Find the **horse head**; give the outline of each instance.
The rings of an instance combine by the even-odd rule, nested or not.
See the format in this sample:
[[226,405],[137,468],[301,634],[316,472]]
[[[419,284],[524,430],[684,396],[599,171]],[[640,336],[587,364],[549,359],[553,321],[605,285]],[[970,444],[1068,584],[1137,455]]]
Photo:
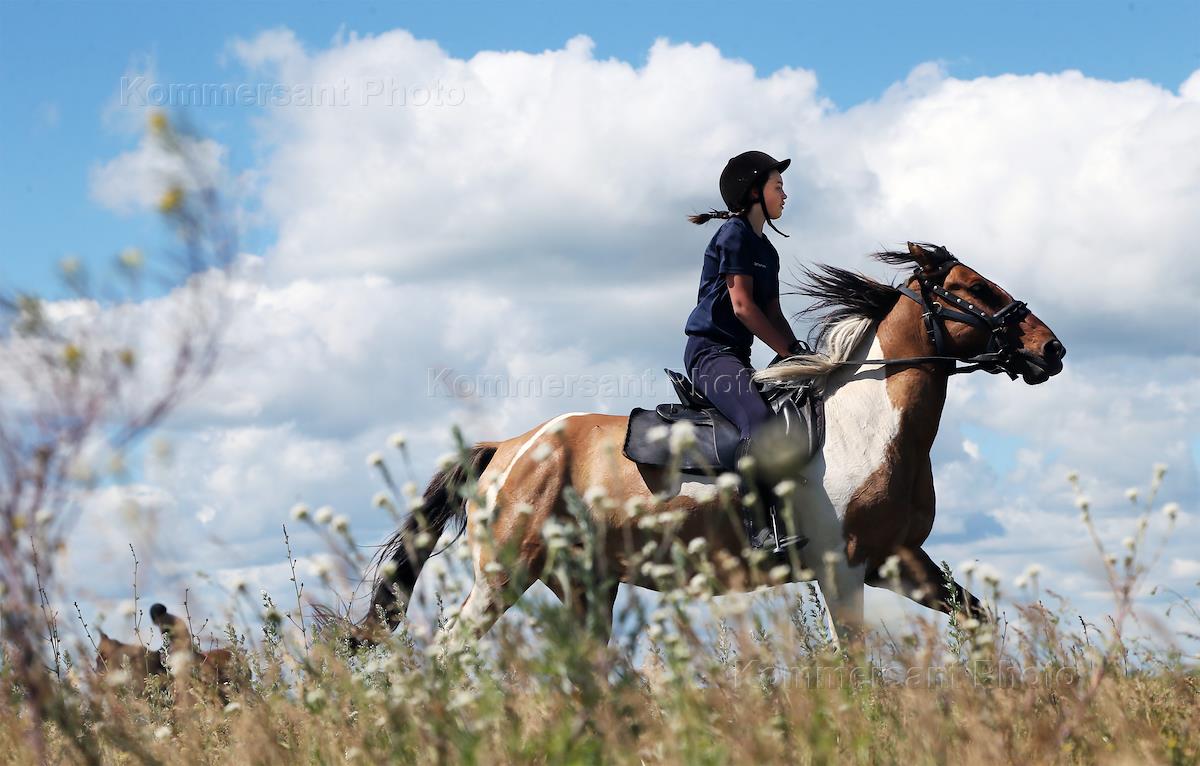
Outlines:
[[[997,284],[961,262],[944,247],[910,242],[904,260],[917,266],[901,291],[919,305],[925,331],[936,355],[952,356],[962,361],[974,363],[988,372],[1003,372],[1014,378],[1019,375],[1028,385],[1040,384],[1062,371],[1066,349],[1049,327],[1021,302]],[[899,254],[880,254],[881,259],[893,263],[903,262],[886,256]]]

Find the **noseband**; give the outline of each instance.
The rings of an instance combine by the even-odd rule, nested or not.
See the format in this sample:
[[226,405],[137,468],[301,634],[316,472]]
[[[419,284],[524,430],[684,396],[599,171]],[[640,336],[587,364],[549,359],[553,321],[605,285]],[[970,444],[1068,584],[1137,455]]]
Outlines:
[[[932,280],[922,268],[918,267],[912,273],[920,288],[920,294],[904,285],[898,286],[899,291],[922,307],[922,316],[927,335],[934,347],[936,356],[918,358],[927,360],[942,359],[966,362],[966,366],[956,367],[949,374],[969,372],[980,369],[992,374],[1004,372],[1013,380],[1018,376],[1011,368],[1019,348],[1015,343],[1013,331],[1030,312],[1023,301],[1014,300],[991,315],[946,290]],[[947,354],[945,321],[958,321],[989,331],[988,344],[984,353],[962,360]],[[940,266],[936,273],[944,275],[958,260],[953,258]]]

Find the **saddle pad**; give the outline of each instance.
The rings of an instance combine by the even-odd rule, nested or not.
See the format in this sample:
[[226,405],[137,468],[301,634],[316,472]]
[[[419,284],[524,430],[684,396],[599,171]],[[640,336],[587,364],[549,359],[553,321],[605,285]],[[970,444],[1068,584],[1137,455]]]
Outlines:
[[[731,445],[735,448],[740,436],[735,426],[723,419],[716,426],[708,413],[691,411],[686,419],[692,423],[697,443],[681,453],[678,468],[682,473],[703,474],[734,469]],[[625,457],[638,463],[666,467],[671,465],[670,438],[650,439],[652,429],[661,427],[669,433],[672,423],[680,419],[667,420],[658,411],[634,408],[629,415],[629,423],[622,451]],[[719,459],[718,444],[722,446],[720,452],[724,459]]]

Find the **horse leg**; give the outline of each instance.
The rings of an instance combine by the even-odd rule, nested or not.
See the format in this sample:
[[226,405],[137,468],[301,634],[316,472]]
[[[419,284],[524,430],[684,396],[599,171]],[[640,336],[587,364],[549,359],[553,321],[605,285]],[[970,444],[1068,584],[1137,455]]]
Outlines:
[[849,565],[844,556],[825,554],[828,558],[819,565],[815,573],[826,607],[826,620],[833,642],[840,648],[848,646],[862,633],[864,621],[863,591],[865,572],[865,565]]
[[867,585],[892,590],[922,606],[948,614],[953,610],[952,603],[958,603],[961,615],[983,622],[991,622],[992,618],[980,600],[955,580],[952,585],[947,583],[943,571],[922,548],[901,548],[897,553],[900,558],[898,586],[889,578],[881,577],[876,566],[868,567]]
[[607,645],[611,637],[613,626],[613,610],[618,590],[618,582],[596,582],[590,590],[588,585],[575,577],[564,584],[561,579],[548,573],[543,581],[566,607],[572,611],[578,627],[587,630],[599,643]]

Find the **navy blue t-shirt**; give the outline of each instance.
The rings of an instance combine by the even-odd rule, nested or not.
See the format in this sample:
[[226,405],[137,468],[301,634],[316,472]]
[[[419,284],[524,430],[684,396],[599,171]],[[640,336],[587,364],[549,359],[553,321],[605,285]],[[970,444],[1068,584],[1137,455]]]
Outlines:
[[687,321],[685,334],[697,335],[743,350],[748,356],[754,335],[734,314],[725,278],[725,274],[746,274],[753,277],[752,299],[764,312],[779,295],[779,256],[773,245],[764,237],[756,233],[748,221],[741,217],[733,217],[724,222],[715,234],[705,251],[697,302]]

